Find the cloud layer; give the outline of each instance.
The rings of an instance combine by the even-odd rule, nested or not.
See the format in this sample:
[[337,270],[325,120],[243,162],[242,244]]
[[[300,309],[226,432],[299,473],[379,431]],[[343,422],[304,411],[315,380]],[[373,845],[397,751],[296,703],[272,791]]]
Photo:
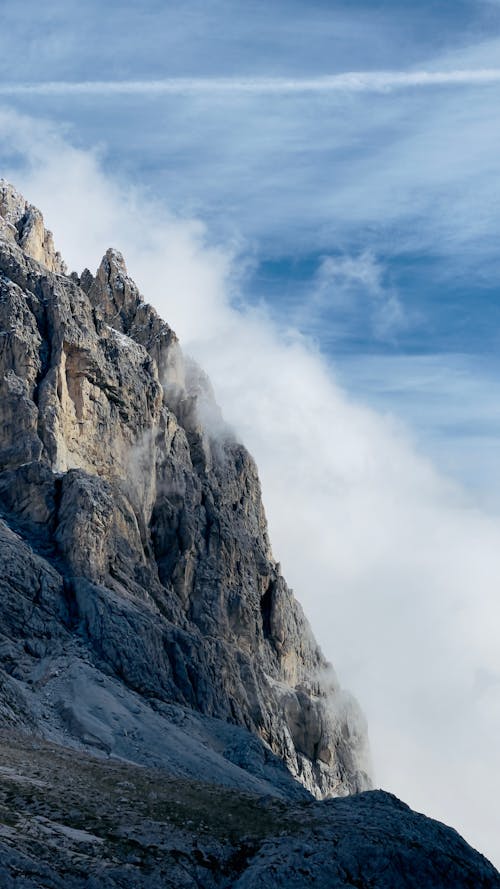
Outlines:
[[[174,218],[166,208],[104,175],[97,155],[71,147],[54,128],[4,111],[0,116],[0,150],[10,168],[4,170],[31,201],[40,206],[70,267],[96,266],[108,245],[121,249],[140,288],[178,332],[184,347],[208,370],[226,416],[252,451],[259,465],[275,554],[310,617],[315,632],[345,685],[355,692],[368,716],[377,781],[420,810],[453,824],[475,846],[500,862],[498,831],[500,704],[500,657],[497,639],[500,517],[485,514],[418,453],[403,426],[348,398],[318,354],[295,329],[276,326],[262,309],[248,307],[241,298],[234,249],[208,246],[206,229],[197,221]],[[367,256],[356,268],[329,269],[332,287],[338,274],[365,275],[376,289],[377,270]]]
[[496,84],[500,83],[500,68],[436,71],[355,71],[316,77],[291,78],[283,77],[229,77],[221,78],[209,77],[187,78],[180,77],[151,80],[40,81],[28,83],[4,83],[0,85],[0,95],[6,96],[37,95],[41,96],[62,95],[159,95],[214,94],[279,94],[348,92],[384,92],[399,89],[444,86],[468,86]]

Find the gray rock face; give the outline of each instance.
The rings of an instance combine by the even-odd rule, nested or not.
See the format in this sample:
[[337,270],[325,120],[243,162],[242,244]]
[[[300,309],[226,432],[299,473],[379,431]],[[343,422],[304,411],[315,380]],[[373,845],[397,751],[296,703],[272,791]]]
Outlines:
[[166,775],[164,771],[141,768],[119,760],[71,755],[67,749],[0,730],[0,884],[7,889],[162,889],[263,889],[316,887],[328,889],[499,889],[500,877],[493,867],[448,827],[416,814],[393,796],[379,791],[321,802],[297,798],[286,802],[271,796]]
[[497,889],[500,879],[494,868],[451,830],[414,813],[388,793],[359,791],[369,787],[366,728],[357,704],[340,689],[272,555],[255,464],[224,423],[205,374],[183,356],[174,333],[142,299],[118,252],[109,249],[96,274],[68,275],[37,210],[0,179],[0,884],[8,889],[98,889],[179,887],[327,887],[459,889]]
[[98,713],[75,714],[69,684],[65,708],[51,693],[56,659],[70,672],[84,663],[87,689],[100,673],[116,683],[108,693],[115,696],[119,684],[148,707],[174,705],[251,732],[271,757],[274,753],[313,796],[340,795],[368,788],[366,730],[356,703],[339,688],[335,675],[317,647],[301,609],[286,584],[271,553],[257,472],[252,458],[224,424],[205,375],[182,353],[174,333],[143,300],[128,274],[120,252],[108,250],[96,274],[68,275],[38,212],[3,180],[0,184],[0,507],[3,518],[0,539],[6,569],[0,581],[4,644],[0,659],[6,683],[16,682],[20,714],[47,734],[62,732],[75,741],[122,754],[141,762],[148,756],[148,741],[125,745],[119,709],[112,726]]
[[294,836],[286,835],[266,840],[243,874],[234,884],[235,889],[301,889],[309,885],[334,889],[346,887],[393,889],[443,889],[447,887],[500,887],[500,876],[488,862],[476,853],[450,828],[416,813],[395,797],[382,791],[372,791],[340,800],[332,800],[312,809],[307,830]]
[[4,179],[0,179],[0,238],[19,244],[26,254],[43,264],[53,272],[62,273],[66,271],[64,263],[54,247],[52,233],[45,229],[41,212],[35,207],[31,205],[8,183]]

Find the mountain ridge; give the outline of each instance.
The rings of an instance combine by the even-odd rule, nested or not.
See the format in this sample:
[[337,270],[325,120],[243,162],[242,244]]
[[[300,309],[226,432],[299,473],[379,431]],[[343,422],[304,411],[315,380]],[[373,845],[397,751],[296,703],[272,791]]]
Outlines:
[[370,790],[368,737],[364,718],[355,700],[341,688],[272,554],[256,465],[224,421],[205,373],[183,354],[175,333],[142,298],[119,251],[109,248],[96,272],[68,273],[40,214],[11,185],[0,179],[0,735],[0,875],[8,889],[96,889],[186,887],[358,886],[363,889],[498,887],[500,878],[492,866],[451,830],[415,813],[388,793]]
[[[1,353],[4,422],[0,442],[1,487],[8,510],[24,522],[28,542],[42,541],[50,563],[60,571],[73,620],[96,656],[121,675],[130,688],[243,726],[258,735],[316,797],[369,787],[368,775],[354,760],[366,758],[367,744],[359,708],[342,693],[272,555],[255,463],[222,422],[205,374],[184,359],[174,332],[143,300],[118,251],[108,249],[95,277],[88,270],[68,277],[55,252],[43,253],[53,240],[45,232],[41,215],[5,184],[0,187],[0,207],[7,207],[12,230],[0,253],[3,335]],[[28,242],[24,230],[36,218],[36,235]],[[119,636],[134,628],[125,646],[119,644]]]

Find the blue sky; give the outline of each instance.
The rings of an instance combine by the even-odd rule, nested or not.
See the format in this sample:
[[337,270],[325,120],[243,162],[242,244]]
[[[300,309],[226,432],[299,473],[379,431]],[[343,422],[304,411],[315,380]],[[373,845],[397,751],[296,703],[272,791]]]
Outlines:
[[434,54],[489,38],[492,28],[499,23],[496,3],[456,0],[453,5],[437,2],[326,2],[279,0],[271,5],[253,0],[242,5],[225,0],[192,0],[181,5],[157,0],[139,4],[112,1],[103,6],[93,2],[80,3],[75,0],[53,0],[41,6],[31,0],[21,6],[13,0],[5,0],[1,7],[5,32],[11,36],[10,49],[2,58],[3,69],[9,79],[15,79],[15,70],[9,64],[17,48],[24,47],[23,79],[39,79],[41,63],[51,79],[117,79],[129,77],[132,69],[140,77],[153,77],[204,74],[294,74],[340,70],[409,67]]
[[258,460],[273,544],[328,656],[367,712],[378,779],[414,806],[452,824],[500,863],[498,818],[500,706],[499,612],[500,538],[500,0],[437,2],[218,2],[72,2],[3,0],[0,36],[0,167],[45,214],[65,255],[76,269],[98,263],[108,245],[122,250],[139,285],[209,372],[225,414]]
[[[500,251],[500,154],[499,83],[480,85],[442,85],[359,93],[351,91],[261,94],[194,92],[188,95],[63,94],[5,96],[5,101],[24,113],[62,122],[73,144],[100,149],[103,166],[114,175],[152,193],[179,214],[204,219],[212,240],[237,245],[246,273],[242,288],[246,300],[266,303],[278,320],[289,319],[315,341],[356,392],[360,377],[352,360],[358,355],[365,372],[371,356],[377,367],[364,395],[386,410],[403,413],[421,444],[448,470],[470,482],[473,477],[464,446],[465,430],[456,417],[442,419],[423,410],[417,377],[425,362],[415,362],[414,355],[439,356],[444,370],[436,385],[441,390],[443,415],[455,409],[448,389],[458,354],[477,380],[476,397],[498,370]],[[491,0],[409,3],[279,2],[275,3],[185,2],[108,3],[104,9],[91,2],[19,3],[3,2],[0,65],[3,85],[49,81],[122,81],[173,78],[317,77],[349,71],[441,71],[495,68],[500,60],[500,4]],[[484,439],[485,459],[491,460],[491,436],[500,434],[497,420],[475,435],[475,452]],[[391,377],[409,380],[406,403],[392,397]],[[447,467],[439,437],[444,435],[455,454]],[[376,279],[365,280],[366,263],[371,264]]]

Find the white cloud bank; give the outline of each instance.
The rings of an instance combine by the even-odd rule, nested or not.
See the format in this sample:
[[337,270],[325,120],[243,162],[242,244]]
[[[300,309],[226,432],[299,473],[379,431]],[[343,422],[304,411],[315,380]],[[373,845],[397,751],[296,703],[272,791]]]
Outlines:
[[40,123],[5,112],[0,114],[0,152],[10,159],[10,168],[1,170],[42,210],[70,267],[95,266],[110,244],[123,250],[131,272],[150,301],[177,330],[186,349],[195,355],[209,373],[227,418],[236,427],[259,464],[275,553],[309,616],[314,629],[344,683],[356,693],[368,717],[377,781],[422,811],[453,825],[480,850],[500,863],[500,832],[498,828],[500,707],[499,585],[500,571],[500,518],[483,513],[416,453],[402,426],[348,399],[316,353],[295,332],[279,330],[258,310],[231,308],[230,294],[234,284],[231,252],[207,246],[201,224],[172,218],[161,206],[105,178],[96,156],[73,149],[54,131]]

